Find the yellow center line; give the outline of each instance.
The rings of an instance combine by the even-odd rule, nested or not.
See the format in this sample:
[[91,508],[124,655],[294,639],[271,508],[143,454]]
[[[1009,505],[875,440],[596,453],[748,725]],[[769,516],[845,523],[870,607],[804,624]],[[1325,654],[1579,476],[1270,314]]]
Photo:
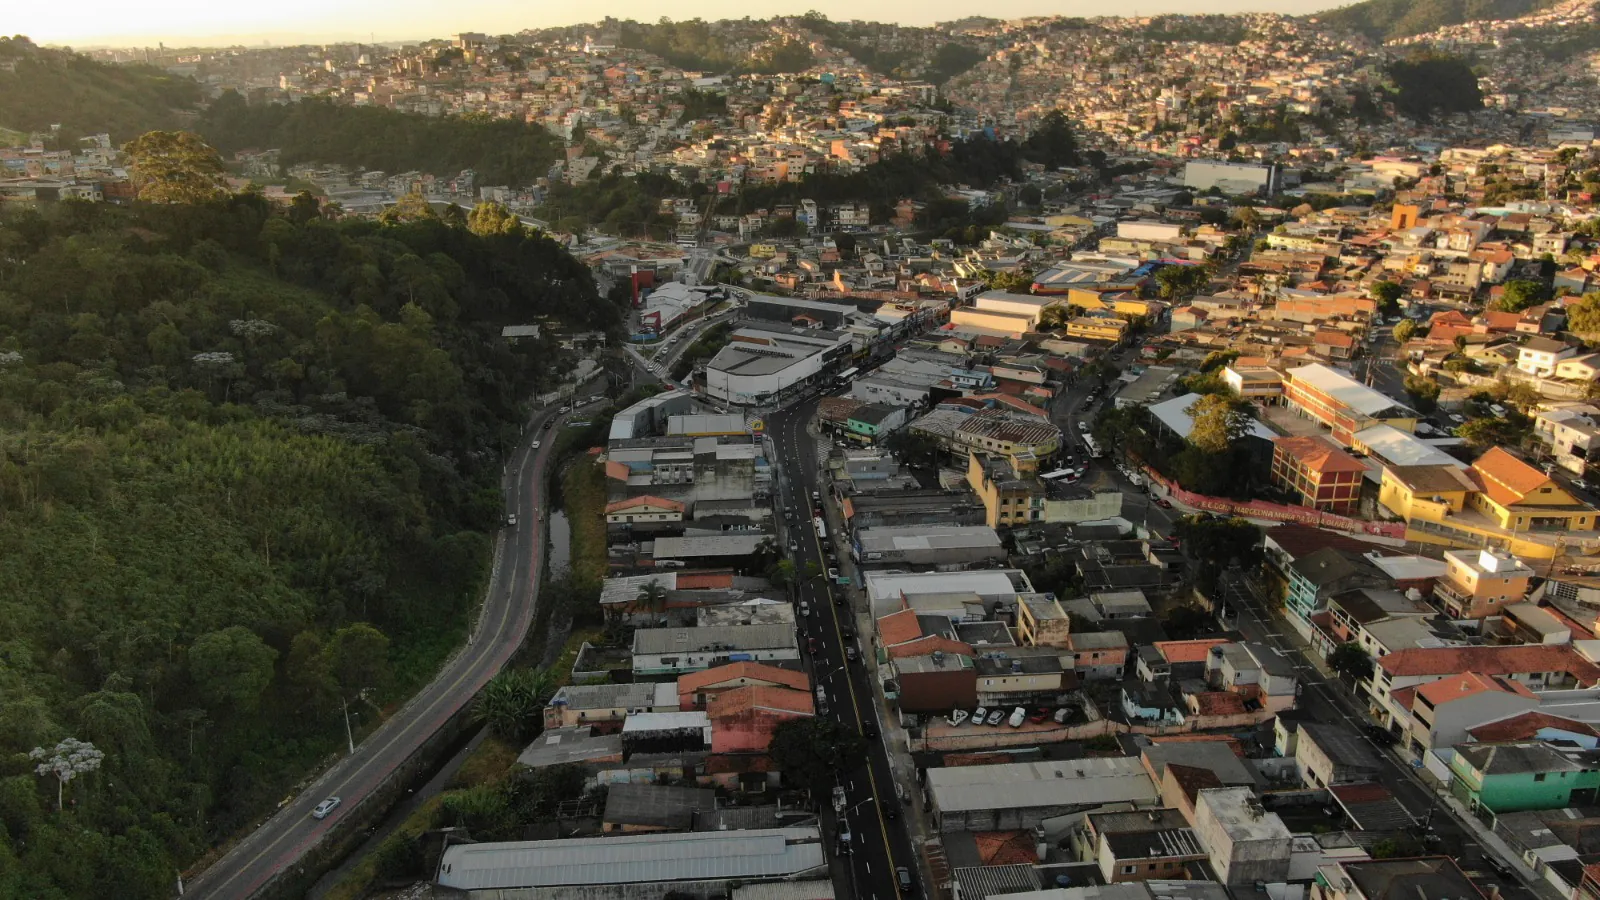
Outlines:
[[[832,617],[842,654],[847,687],[857,723],[861,722],[860,706],[851,676],[850,664],[836,608],[833,603],[832,585],[828,584],[824,573],[824,586],[830,612]],[[869,753],[866,766],[875,802],[877,817],[891,869],[895,866],[894,852],[883,813],[881,799]],[[825,560],[821,539],[814,526],[812,536],[817,549],[819,565]],[[902,897],[897,876],[891,871],[888,876],[896,898]],[[879,735],[881,740],[886,732],[880,728]]]

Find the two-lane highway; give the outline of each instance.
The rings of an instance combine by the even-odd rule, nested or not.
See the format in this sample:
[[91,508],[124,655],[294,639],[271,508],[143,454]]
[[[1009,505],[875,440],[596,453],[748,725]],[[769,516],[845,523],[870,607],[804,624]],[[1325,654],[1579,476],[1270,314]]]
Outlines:
[[[816,439],[805,430],[817,405],[812,399],[769,415],[766,426],[784,475],[779,505],[786,519],[786,548],[798,574],[796,592],[797,614],[802,645],[808,650],[814,684],[826,699],[827,716],[867,737],[866,758],[839,761],[838,776],[847,796],[844,813],[833,818],[835,856],[841,849],[853,897],[880,900],[909,900],[920,895],[920,877],[910,890],[902,891],[895,872],[900,866],[915,874],[919,868],[906,832],[903,810],[884,742],[888,732],[881,726],[872,680],[875,664],[869,635],[856,633],[856,617],[848,596],[826,581],[832,545],[818,535],[813,521],[826,497]],[[839,837],[845,830],[852,836],[846,844]]]
[[[561,422],[552,409],[536,413],[508,464],[501,484],[508,495],[508,513],[515,513],[519,525],[502,532],[492,582],[468,643],[445,665],[437,677],[344,758],[186,885],[186,897],[232,900],[251,897],[275,876],[295,868],[305,853],[316,844],[466,704],[518,649],[533,618],[544,551],[544,475],[554,441],[550,439]],[[339,796],[343,805],[325,820],[311,819],[311,811],[323,798]]]

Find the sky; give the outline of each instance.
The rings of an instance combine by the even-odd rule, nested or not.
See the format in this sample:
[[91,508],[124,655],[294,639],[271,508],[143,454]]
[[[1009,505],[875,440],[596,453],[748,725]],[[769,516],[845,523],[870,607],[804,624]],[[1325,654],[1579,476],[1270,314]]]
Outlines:
[[1172,12],[1223,13],[1258,11],[1300,15],[1343,4],[1338,0],[1173,0],[1132,0],[1114,5],[1085,0],[883,0],[868,5],[848,0],[701,0],[677,4],[632,0],[597,0],[583,4],[535,0],[277,0],[260,4],[230,0],[79,0],[75,2],[25,2],[9,4],[0,21],[4,33],[27,35],[38,43],[79,48],[166,45],[290,44],[361,40],[394,41],[444,37],[457,32],[513,33],[522,29],[592,22],[607,16],[654,21],[665,15],[675,19],[761,17],[817,10],[834,19],[866,18],[912,25],[928,25],[974,15],[1013,18],[1040,15],[1147,15]]

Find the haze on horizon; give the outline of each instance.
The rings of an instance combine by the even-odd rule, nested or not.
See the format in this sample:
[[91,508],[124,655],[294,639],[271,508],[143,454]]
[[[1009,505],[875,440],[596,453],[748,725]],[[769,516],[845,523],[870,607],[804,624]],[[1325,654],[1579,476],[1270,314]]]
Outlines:
[[183,46],[274,45],[374,40],[384,42],[438,38],[465,31],[505,34],[527,29],[595,22],[607,16],[653,22],[664,15],[677,19],[758,18],[816,10],[836,20],[864,19],[922,26],[978,15],[1009,19],[1045,15],[1084,16],[1272,12],[1298,16],[1341,5],[1340,0],[1209,0],[1201,6],[1179,0],[1145,0],[1112,10],[1087,0],[1003,0],[983,3],[961,0],[888,0],[868,6],[836,0],[764,0],[756,4],[711,0],[669,6],[637,0],[611,0],[581,5],[540,2],[525,4],[501,0],[461,0],[445,5],[430,0],[280,0],[267,6],[199,0],[158,0],[140,5],[119,0],[88,0],[75,4],[22,4],[6,10],[4,33],[27,35],[37,43],[89,47]]

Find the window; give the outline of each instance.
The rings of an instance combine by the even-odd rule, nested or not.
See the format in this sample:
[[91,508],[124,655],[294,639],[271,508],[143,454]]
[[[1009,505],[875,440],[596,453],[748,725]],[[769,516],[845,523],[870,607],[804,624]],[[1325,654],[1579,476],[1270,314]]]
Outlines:
[[1135,874],[1138,869],[1137,865],[1126,865],[1122,867],[1122,874]]
[[1546,780],[1546,773],[1536,773],[1534,776],[1534,782],[1542,782]]

